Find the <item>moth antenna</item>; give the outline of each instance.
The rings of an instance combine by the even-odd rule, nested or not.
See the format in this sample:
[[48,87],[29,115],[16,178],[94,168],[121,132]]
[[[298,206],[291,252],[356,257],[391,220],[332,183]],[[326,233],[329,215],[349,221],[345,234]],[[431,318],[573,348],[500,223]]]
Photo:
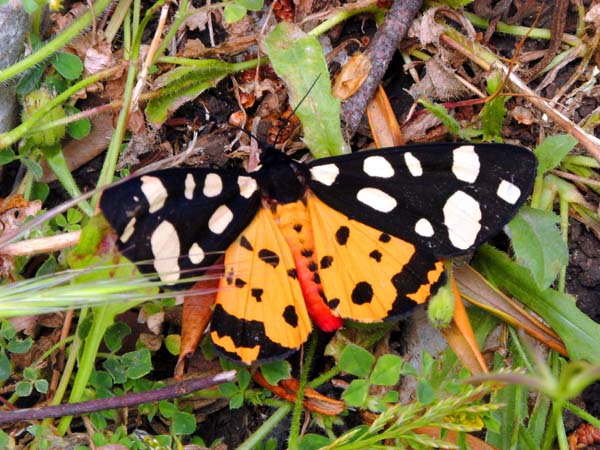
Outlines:
[[284,121],[280,127],[276,136],[274,140],[274,146],[278,141],[282,131],[289,123],[291,119],[307,97],[308,97],[322,74],[319,74],[312,83],[308,90],[300,100],[291,113]]

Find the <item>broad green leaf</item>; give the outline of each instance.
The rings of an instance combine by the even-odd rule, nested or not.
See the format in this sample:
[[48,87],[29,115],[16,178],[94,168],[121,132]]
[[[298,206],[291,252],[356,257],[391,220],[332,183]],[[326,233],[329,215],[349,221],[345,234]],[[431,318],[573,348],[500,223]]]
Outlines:
[[434,399],[434,393],[433,389],[431,385],[427,380],[421,379],[417,385],[416,392],[417,400],[422,404],[426,405],[431,403]]
[[124,384],[127,380],[127,376],[126,369],[116,358],[110,358],[105,360],[102,366],[111,377],[114,384]]
[[[67,133],[73,138],[79,140],[85,137],[90,134],[91,128],[91,123],[88,118],[84,118],[70,123],[67,126]],[[68,115],[72,115],[81,112],[76,108],[69,105],[65,105],[64,109]]]
[[263,8],[264,4],[264,0],[236,0],[236,3],[243,6],[244,7],[248,10],[253,11],[259,11]]
[[370,382],[377,385],[392,386],[399,382],[400,376],[400,372],[403,362],[399,356],[391,354],[384,354],[377,361],[370,378]]
[[565,345],[572,359],[580,359],[595,363],[600,363],[600,347],[597,340],[600,335],[600,326],[577,308],[573,297],[552,289],[540,289],[531,279],[531,272],[526,268],[522,267],[510,260],[508,256],[488,245],[483,245],[477,252],[473,263],[476,268],[484,273],[489,280],[497,286],[504,289],[542,317],[560,337]]
[[0,448],[9,448],[9,446],[10,438],[8,434],[3,431],[0,431]]
[[240,388],[242,391],[248,388],[249,384],[250,384],[251,376],[249,371],[245,369],[240,369],[237,374],[237,378],[238,384]]
[[262,373],[265,378],[270,384],[275,385],[280,381],[286,379],[290,377],[291,369],[290,365],[287,361],[283,360],[284,361],[276,361],[269,363],[261,365],[260,369]]
[[31,92],[36,89],[40,86],[41,79],[45,68],[45,64],[37,64],[25,73],[18,83],[16,89],[16,94],[23,96]]
[[145,112],[148,117],[155,126],[159,126],[167,119],[169,115],[186,102],[193,100],[205,90],[215,86],[222,78],[235,70],[235,65],[216,60],[199,60],[192,66],[180,66],[162,75],[156,82],[160,87],[159,95],[148,102]]
[[83,72],[83,64],[80,58],[74,54],[63,52],[57,52],[50,58],[50,62],[57,71],[67,80],[75,80],[79,78]]
[[40,4],[35,0],[22,0],[21,4],[25,10],[28,14],[32,14],[40,8]]
[[196,427],[196,419],[194,415],[184,412],[178,411],[173,415],[172,422],[172,429],[175,434],[180,435],[187,435],[191,434],[195,431]]
[[126,323],[122,322],[117,322],[110,326],[106,331],[104,337],[104,341],[108,349],[112,352],[116,352],[121,349],[123,338],[127,336],[131,333],[131,329]]
[[341,114],[340,100],[332,96],[328,70],[322,49],[316,37],[307,35],[295,25],[283,22],[276,26],[265,40],[265,48],[275,71],[287,86],[292,107],[296,108],[296,114],[302,122],[304,134],[304,141],[314,157],[318,158],[349,153],[349,149],[342,136],[340,113]]
[[[480,115],[482,122],[483,140],[496,140],[500,139],[502,126],[506,113],[505,104],[509,97],[502,96],[498,96],[486,103]],[[502,80],[500,73],[496,72],[488,78],[487,83],[488,93],[491,94],[495,93],[501,86]]]
[[518,214],[508,225],[507,232],[511,239],[517,262],[530,270],[537,285],[541,289],[548,288],[555,279],[562,267],[568,265],[568,249],[557,226],[559,217],[552,213],[532,208],[523,207]]
[[341,370],[359,377],[365,377],[370,373],[372,365],[375,361],[375,357],[365,349],[354,344],[348,344],[343,350],[338,365]]
[[548,171],[553,169],[558,166],[565,156],[574,148],[578,141],[570,135],[567,134],[548,136],[543,142],[534,149],[534,153],[538,160],[538,175],[541,175]]
[[12,149],[3,149],[5,150],[0,150],[0,165],[4,165],[9,163],[15,160],[16,159],[16,155]]
[[176,356],[179,355],[181,346],[181,336],[178,334],[170,334],[165,337],[164,344],[166,348],[171,354]]
[[44,379],[34,380],[34,386],[37,392],[44,394],[48,392],[49,384],[47,380]]
[[231,382],[226,382],[219,385],[218,389],[221,394],[226,397],[231,397],[238,393],[239,392],[239,388],[235,383]]
[[318,450],[326,446],[331,443],[331,439],[325,436],[310,433],[303,436],[300,442],[299,447],[300,450]]
[[33,385],[31,382],[27,381],[20,381],[16,383],[15,392],[15,394],[21,397],[27,397],[32,394],[33,389]]
[[27,338],[23,340],[15,339],[7,343],[7,350],[11,352],[11,353],[20,354],[26,353],[33,345],[33,340],[31,337],[27,337]]
[[224,9],[224,18],[226,23],[234,23],[244,18],[247,12],[246,8],[240,4],[232,2],[231,3],[227,3]]
[[362,379],[354,379],[350,384],[346,390],[342,393],[342,399],[346,402],[348,406],[352,406],[359,407],[363,406],[367,400],[368,396],[369,389],[369,385],[367,381]]
[[161,400],[163,401],[159,401],[159,408],[160,414],[166,418],[172,418],[174,415],[178,410],[177,406],[170,402],[165,400]]
[[238,409],[242,406],[244,401],[244,397],[242,393],[240,391],[236,394],[230,399],[229,404],[230,409]]
[[44,202],[48,196],[49,192],[49,187],[46,183],[40,182],[34,182],[32,187],[30,199],[33,200],[39,200]]
[[0,351],[0,382],[6,381],[10,376],[11,374],[11,366],[10,361],[4,351]]
[[152,369],[151,355],[149,350],[144,348],[139,350],[127,353],[121,356],[121,362],[126,368],[127,376],[132,379],[138,379],[149,373]]

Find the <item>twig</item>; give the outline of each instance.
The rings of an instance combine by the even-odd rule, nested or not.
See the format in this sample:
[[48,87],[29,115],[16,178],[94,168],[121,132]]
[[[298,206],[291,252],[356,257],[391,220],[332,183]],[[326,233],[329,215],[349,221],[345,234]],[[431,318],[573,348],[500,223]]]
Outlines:
[[136,406],[145,403],[157,402],[161,400],[170,399],[183,396],[195,391],[235,379],[236,371],[231,370],[213,376],[187,380],[155,390],[137,393],[132,393],[117,397],[106,398],[82,402],[10,411],[0,411],[0,424],[13,423],[19,421],[41,420],[42,419],[85,414],[98,411]]
[[372,98],[387,69],[390,61],[399,43],[404,37],[408,30],[410,24],[422,5],[422,0],[395,0],[383,23],[375,35],[364,54],[372,63],[371,71],[359,90],[342,105],[342,116],[345,122],[347,136],[353,135],[360,123],[368,103]]
[[28,256],[39,253],[47,253],[63,249],[75,245],[79,242],[81,231],[75,231],[73,232],[65,233],[52,236],[32,239],[23,241],[5,246],[0,249],[0,255],[5,256]]

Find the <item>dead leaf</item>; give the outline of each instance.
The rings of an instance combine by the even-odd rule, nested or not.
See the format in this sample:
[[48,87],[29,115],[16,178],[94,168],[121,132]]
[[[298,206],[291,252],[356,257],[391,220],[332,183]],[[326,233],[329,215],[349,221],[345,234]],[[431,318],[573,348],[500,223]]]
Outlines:
[[96,40],[96,44],[86,50],[84,60],[84,67],[87,74],[94,74],[114,66],[116,63],[112,51],[111,44],[102,38],[101,40]]
[[191,4],[188,8],[188,16],[182,25],[186,27],[190,30],[204,31],[207,27],[208,21],[210,17],[209,15],[210,13],[204,8],[194,8]]
[[532,125],[535,121],[533,114],[531,110],[522,106],[517,106],[510,112],[514,118],[519,124],[528,125]]
[[595,5],[591,6],[587,13],[586,14],[584,19],[586,22],[590,22],[594,24],[597,28],[600,28],[600,3],[596,3]]
[[332,92],[334,96],[342,100],[345,100],[352,96],[361,86],[367,77],[371,69],[371,61],[362,53],[357,53],[352,56],[344,66],[336,77],[332,88]]
[[379,85],[374,97],[369,104],[367,108],[367,115],[369,124],[374,141],[377,148],[381,148],[401,146],[405,144],[401,130],[384,89]]
[[419,82],[411,86],[408,92],[414,99],[427,98],[436,100],[445,101],[463,97],[470,94],[467,88],[455,78],[454,69],[452,68],[438,57],[433,57],[425,63],[425,74]]

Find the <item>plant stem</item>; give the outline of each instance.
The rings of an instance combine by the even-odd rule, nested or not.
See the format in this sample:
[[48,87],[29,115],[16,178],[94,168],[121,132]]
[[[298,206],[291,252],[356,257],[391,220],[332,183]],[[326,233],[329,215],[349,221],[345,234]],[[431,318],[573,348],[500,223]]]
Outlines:
[[332,17],[326,20],[322,23],[311,30],[307,35],[314,36],[318,36],[328,31],[340,23],[356,15],[365,13],[378,14],[383,14],[386,10],[375,5],[353,9],[346,9],[341,11]]
[[[17,76],[28,69],[50,57],[54,53],[58,51],[87,27],[91,24],[92,18],[92,12],[89,8],[82,16],[77,19],[60,34],[37,51],[24,59],[5,69],[0,72],[0,83]],[[101,14],[106,7],[110,4],[112,0],[98,0],[94,5],[93,10],[96,15]]]
[[282,421],[292,408],[291,404],[285,404],[272,414],[250,437],[237,448],[239,450],[252,450],[261,444],[264,439],[275,427],[278,423]]

